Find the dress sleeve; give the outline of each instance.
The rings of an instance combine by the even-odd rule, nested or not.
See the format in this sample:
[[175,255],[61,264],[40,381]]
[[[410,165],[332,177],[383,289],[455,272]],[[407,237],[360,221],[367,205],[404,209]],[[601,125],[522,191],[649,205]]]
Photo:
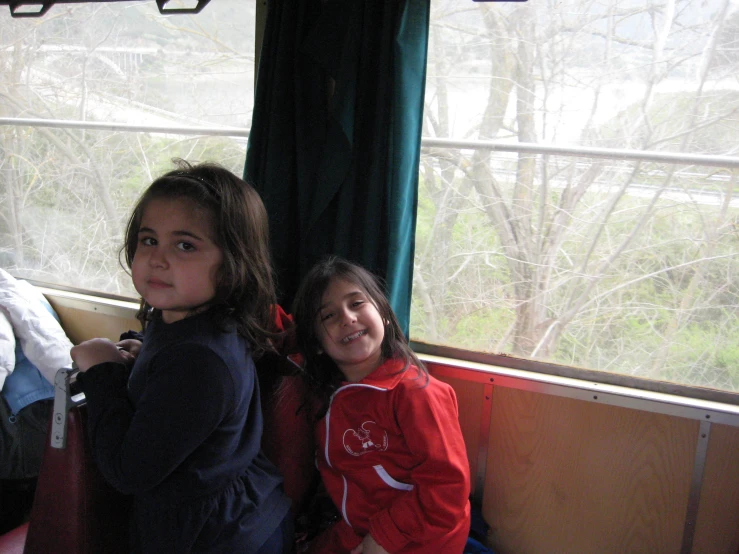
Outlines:
[[120,335],[119,341],[121,341],[129,339],[133,339],[143,341],[144,337],[143,333],[136,331],[132,330],[128,330]]
[[410,542],[421,543],[430,543],[452,531],[465,512],[470,492],[469,466],[464,442],[458,419],[458,408],[454,391],[447,385],[432,379],[425,388],[403,387],[396,397],[394,405],[397,421],[408,445],[418,462],[411,472],[411,482],[414,487],[410,493],[399,497],[388,507],[370,518],[369,532],[381,546],[390,552],[399,551]]
[[[234,384],[225,362],[211,350],[201,345],[180,345],[175,349],[165,349],[152,362],[153,369],[147,380],[146,388],[135,409],[127,394],[127,380],[123,364],[105,363],[90,368],[80,379],[87,399],[89,430],[95,458],[102,473],[111,484],[123,493],[134,494],[146,491],[157,485],[185,460],[212,432],[232,408],[234,401]],[[250,384],[253,388],[253,375]]]

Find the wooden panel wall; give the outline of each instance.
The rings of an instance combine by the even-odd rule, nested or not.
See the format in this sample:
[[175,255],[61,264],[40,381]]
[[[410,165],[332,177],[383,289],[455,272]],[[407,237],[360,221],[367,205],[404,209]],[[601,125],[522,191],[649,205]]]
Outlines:
[[493,398],[492,421],[483,514],[493,529],[491,540],[499,554],[529,554],[554,552],[591,553],[678,553],[680,549],[699,425],[697,421],[525,391],[496,387]]
[[88,302],[82,302],[54,296],[47,293],[47,298],[52,306],[59,316],[61,324],[70,340],[76,344],[88,339],[101,337],[117,341],[122,333],[128,330],[141,330],[141,325],[135,317],[135,309],[118,306],[98,305]]
[[479,431],[482,418],[484,401],[484,388],[481,384],[448,377],[436,376],[441,380],[448,383],[455,389],[459,407],[459,419],[467,450],[467,454],[470,465],[472,493],[475,494],[476,478],[478,470],[478,455],[481,444],[481,439]]
[[739,550],[739,428],[725,425],[712,424],[698,514],[693,550],[694,553],[717,553],[736,554]]

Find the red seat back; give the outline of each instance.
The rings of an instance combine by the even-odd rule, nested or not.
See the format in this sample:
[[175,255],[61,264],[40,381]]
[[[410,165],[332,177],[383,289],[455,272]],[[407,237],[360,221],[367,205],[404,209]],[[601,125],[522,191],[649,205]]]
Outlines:
[[284,491],[292,501],[293,514],[297,515],[301,513],[319,477],[315,464],[315,444],[309,410],[305,404],[308,398],[308,391],[303,379],[297,375],[282,375],[271,382],[260,375],[264,424],[262,447],[266,455],[279,469],[284,479]]
[[0,536],[0,554],[23,554],[24,550],[24,545],[29,523],[25,523]]
[[24,554],[123,554],[128,552],[128,516],[130,500],[108,485],[94,463],[87,434],[86,421],[86,406],[72,407],[68,414],[66,448],[60,449],[51,446],[51,421],[49,425],[49,435],[44,452],[27,534]]

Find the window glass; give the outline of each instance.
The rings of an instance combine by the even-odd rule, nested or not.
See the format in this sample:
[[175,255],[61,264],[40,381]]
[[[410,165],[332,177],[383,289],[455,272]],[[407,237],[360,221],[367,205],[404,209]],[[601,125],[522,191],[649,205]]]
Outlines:
[[[738,12],[732,2],[676,0],[656,4],[648,0],[563,1],[514,3],[481,3],[435,0],[432,4],[420,186],[411,330],[413,340],[494,353],[501,353],[642,377],[734,391],[739,390],[739,198],[737,190],[739,127]],[[446,144],[441,139],[568,146],[568,154],[538,150],[505,152]],[[686,163],[634,158],[633,151],[726,156],[727,162]]]
[[[739,91],[735,42],[739,36],[739,15],[732,2],[672,0],[662,4],[641,0],[486,3],[433,0],[431,18],[411,329],[414,340],[727,390],[739,390],[739,339],[737,268],[739,199],[736,195]],[[138,125],[250,128],[253,94],[254,2],[217,0],[197,15],[160,16],[154,2],[58,4],[41,18],[12,19],[6,9],[0,12],[0,117],[67,120]],[[133,131],[1,125],[0,134],[0,266],[20,277],[133,297],[129,278],[114,264],[125,219],[138,194],[177,157],[193,160],[216,159],[237,173],[242,172],[247,139]],[[634,159],[633,151],[727,156],[727,163],[672,163],[657,159]],[[515,151],[449,144],[449,140],[568,146],[568,154],[538,149]]]
[[[63,120],[165,127],[251,127],[254,73],[254,2],[222,0],[211,2],[197,15],[161,15],[153,1],[55,5],[41,18],[11,19],[6,5],[0,15],[0,117]],[[20,277],[115,294],[134,295],[128,276],[115,263],[127,214],[141,191],[158,175],[172,168],[171,159],[177,156],[192,161],[217,160],[238,174],[243,171],[246,138],[206,137],[121,130],[100,130],[2,125],[0,129],[0,266]]]

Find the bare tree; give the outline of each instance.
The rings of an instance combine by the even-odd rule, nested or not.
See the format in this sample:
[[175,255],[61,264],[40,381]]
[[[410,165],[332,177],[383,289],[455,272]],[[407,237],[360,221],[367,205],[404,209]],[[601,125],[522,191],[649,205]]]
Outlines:
[[[724,172],[673,165],[520,154],[512,158],[481,149],[470,151],[427,151],[423,159],[422,185],[433,205],[434,220],[427,234],[419,233],[415,306],[424,316],[413,320],[418,338],[452,343],[663,378],[666,361],[681,351],[686,331],[723,301],[735,305],[736,288],[729,284],[720,288],[724,295],[701,293],[704,280],[735,265],[730,226],[733,186]],[[454,2],[436,13],[431,35],[426,134],[452,137],[449,90],[455,86],[448,68],[477,67],[468,60],[484,46],[489,50],[477,58],[488,61],[486,101],[478,121],[471,125],[466,136],[534,143],[566,140],[588,146],[733,154],[732,137],[724,127],[739,105],[732,90],[717,104],[718,65],[713,61],[729,35],[722,30],[729,15],[728,1],[717,2],[709,17],[686,1],[639,5],[614,0],[606,5],[589,2],[482,6],[460,10]],[[461,228],[485,220],[490,231],[487,241],[465,242]],[[618,86],[633,98],[617,110],[608,107]],[[667,278],[676,292],[671,297],[654,292]],[[702,194],[722,199],[718,213],[706,204]],[[706,191],[706,178],[722,177],[718,190]],[[649,333],[631,327],[638,319],[652,324]],[[715,321],[736,321],[736,310],[730,309]],[[725,141],[708,138],[719,130]],[[468,321],[476,321],[482,328],[470,330]],[[720,69],[727,74],[725,55]],[[574,110],[571,95],[580,101]]]
[[[246,21],[253,18],[253,7],[226,1],[195,16],[160,17],[154,5],[133,4],[57,6],[42,18],[3,21],[0,31],[0,114],[7,117],[179,125],[248,124],[253,78],[253,36]],[[78,129],[3,126],[1,163],[0,258],[4,268],[32,278],[120,294],[131,294],[130,280],[116,261],[127,214],[140,191],[160,173],[171,168],[172,157],[216,160],[240,172],[244,162],[245,142],[226,138],[184,137]]]

